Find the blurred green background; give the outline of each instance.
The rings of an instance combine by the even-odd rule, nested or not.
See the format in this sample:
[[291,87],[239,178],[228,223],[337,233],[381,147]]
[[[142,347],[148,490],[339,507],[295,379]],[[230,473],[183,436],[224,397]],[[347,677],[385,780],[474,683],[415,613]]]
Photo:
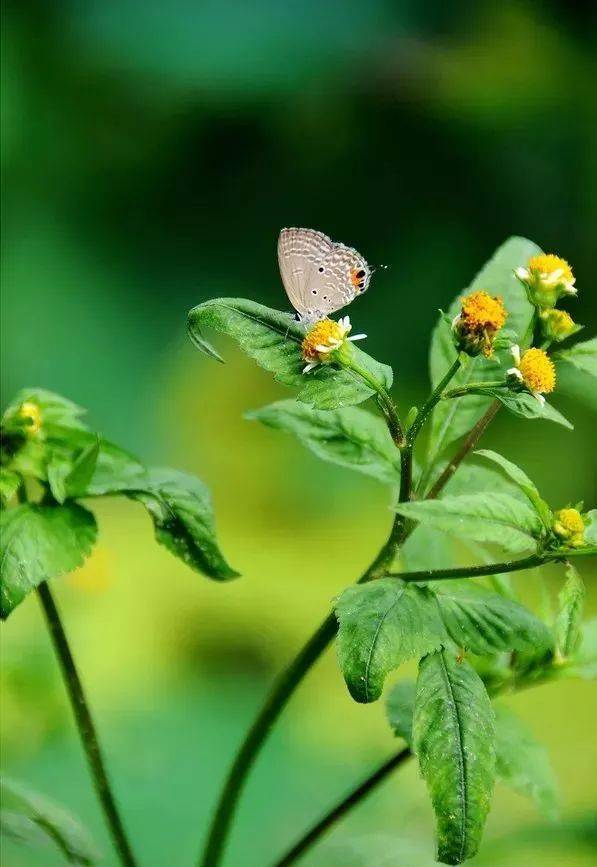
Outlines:
[[[98,505],[101,544],[83,569],[54,586],[100,728],[114,783],[141,861],[148,867],[192,864],[229,759],[273,678],[328,611],[331,597],[359,575],[390,527],[387,492],[379,484],[318,462],[293,441],[242,419],[243,412],[287,394],[227,344],[223,368],[198,355],[184,335],[187,308],[214,295],[239,295],[286,308],[274,254],[281,225],[311,225],[358,248],[378,270],[369,293],[349,310],[357,330],[368,333],[367,351],[395,366],[397,398],[404,410],[427,389],[426,357],[429,334],[437,315],[508,234],[523,234],[573,263],[580,294],[567,306],[576,320],[594,326],[596,315],[594,245],[596,224],[595,9],[594,3],[310,0],[299,2],[220,0],[56,0],[4,3],[2,37],[2,213],[2,402],[23,385],[51,388],[90,408],[90,424],[146,461],[200,474],[213,491],[222,548],[244,577],[223,587],[190,572],[153,543],[150,522],[138,506],[108,500]],[[267,747],[246,790],[226,862],[232,867],[264,866],[328,806],[395,748],[380,704],[362,708],[348,698],[331,651],[304,683]],[[511,702],[550,750],[562,788],[562,819],[551,826],[526,801],[498,787],[478,865],[592,865],[597,841],[596,695],[591,684],[567,682],[515,697]],[[91,826],[109,867],[115,866],[36,601],[32,597],[2,627],[3,769],[64,802]],[[425,789],[413,764],[393,777],[304,860],[306,867],[427,867],[433,863],[433,820]],[[595,504],[595,416],[557,394],[553,402],[577,423],[574,435],[554,425],[499,418],[484,442],[523,464],[555,507],[580,498]],[[6,846],[5,867],[55,867],[61,859]],[[597,600],[588,564],[582,564],[593,613]],[[553,596],[562,578],[556,568],[548,576]],[[517,583],[525,595],[535,582],[527,573]]]

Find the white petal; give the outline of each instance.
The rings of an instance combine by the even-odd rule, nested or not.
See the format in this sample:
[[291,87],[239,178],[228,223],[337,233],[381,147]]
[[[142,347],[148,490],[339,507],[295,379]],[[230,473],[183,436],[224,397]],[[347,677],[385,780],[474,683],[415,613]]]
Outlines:
[[531,393],[538,401],[542,407],[545,405],[545,397],[541,394],[539,392],[533,391]]
[[311,362],[304,367],[302,373],[305,374],[309,373],[309,372],[317,366],[317,362]]
[[452,328],[453,330],[461,319],[461,314],[458,314],[453,318],[452,323]]
[[520,279],[524,281],[525,280],[529,279],[530,275],[529,270],[524,267],[519,267],[515,269],[515,275]]
[[366,338],[368,336],[365,334],[356,334],[358,335],[353,335],[346,338],[350,341],[356,341],[361,340]]
[[517,366],[518,364],[519,366],[521,357],[520,354],[520,347],[515,344],[511,346],[510,350],[513,358]]
[[514,367],[507,370],[506,375],[509,376],[514,376],[522,382],[523,378],[522,374],[518,368]]

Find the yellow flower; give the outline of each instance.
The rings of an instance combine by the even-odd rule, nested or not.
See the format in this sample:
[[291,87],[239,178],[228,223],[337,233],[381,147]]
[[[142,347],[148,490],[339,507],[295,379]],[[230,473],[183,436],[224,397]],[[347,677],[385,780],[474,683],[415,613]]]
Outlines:
[[498,297],[493,297],[483,291],[478,291],[462,299],[461,312],[452,322],[452,327],[458,349],[472,356],[476,356],[482,352],[487,358],[493,354],[493,342],[496,334],[504,325],[507,315],[502,299]]
[[566,311],[555,309],[541,311],[540,316],[543,334],[548,339],[556,342],[560,342],[582,329],[583,326],[576,324],[571,317]]
[[27,435],[34,436],[41,430],[41,412],[39,407],[36,403],[29,401],[25,401],[20,407],[18,411],[18,417],[25,422],[25,428]]
[[507,376],[524,387],[543,404],[545,400],[543,394],[552,392],[555,387],[556,379],[555,368],[553,363],[545,351],[537,348],[532,348],[526,351],[521,355],[519,346],[513,345],[511,350],[516,366],[507,370]]
[[533,256],[525,267],[516,268],[515,274],[525,286],[531,303],[541,308],[553,308],[560,297],[564,295],[576,295],[575,278],[568,262],[564,259],[552,254]]
[[348,336],[352,328],[349,317],[345,316],[337,322],[330,319],[324,319],[315,324],[307,333],[302,342],[302,358],[307,363],[302,373],[307,373],[319,364],[328,363],[339,360],[338,351],[350,341],[362,340],[367,336],[363,334]]
[[572,547],[580,547],[584,545],[584,539],[585,525],[582,516],[578,510],[574,508],[564,508],[555,513],[554,517],[553,528],[554,533]]

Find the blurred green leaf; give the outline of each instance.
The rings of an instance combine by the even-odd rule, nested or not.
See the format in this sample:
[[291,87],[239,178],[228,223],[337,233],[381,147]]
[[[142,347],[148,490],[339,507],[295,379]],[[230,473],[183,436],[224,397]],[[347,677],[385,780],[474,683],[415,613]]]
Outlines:
[[585,516],[588,522],[585,528],[584,538],[587,545],[597,545],[597,509],[591,509]]
[[358,407],[346,407],[336,410],[320,411],[294,400],[284,400],[245,414],[246,418],[258,420],[269,427],[292,433],[308,448],[321,459],[358,471],[387,483],[398,483],[400,476],[400,461],[399,454],[392,441],[386,424],[382,418]]
[[154,523],[156,539],[193,569],[213,579],[222,581],[237,577],[239,573],[229,566],[218,546],[215,531],[215,524],[209,491],[199,479],[173,470],[162,469],[148,471],[144,487],[126,492],[129,497],[142,503],[150,514]]
[[63,505],[47,505],[23,504],[0,514],[1,543],[0,566],[0,614],[4,620],[29,592],[45,580],[73,570],[81,565],[90,552],[95,541],[97,532],[96,522],[92,514],[77,503],[70,503]]
[[[542,252],[533,242],[519,237],[512,237],[502,244],[473,280],[468,289],[458,295],[449,308],[448,316],[451,321],[459,312],[462,296],[480,290],[502,297],[508,314],[506,327],[515,332],[519,343],[522,342],[533,316],[533,310],[520,283],[514,275],[515,268],[525,264],[530,257]],[[451,444],[470,430],[488,408],[491,399],[481,396],[472,396],[464,399],[441,401],[434,410],[431,425],[428,459],[431,467]],[[433,332],[430,353],[430,375],[432,386],[437,385],[457,356],[450,328],[441,319]],[[457,373],[452,382],[451,387],[465,386],[477,381],[496,378],[496,364],[480,356],[468,360],[466,366]]]
[[571,661],[572,662],[571,673],[576,676],[589,680],[597,679],[597,618],[593,618],[582,625],[579,645]]
[[393,687],[389,694],[386,705],[388,721],[396,736],[403,738],[409,746],[412,746],[412,725],[416,693],[416,683],[411,680],[402,680]]
[[508,551],[519,552],[535,547],[543,529],[539,516],[526,504],[504,493],[488,492],[457,496],[446,496],[439,500],[430,500],[395,504],[395,510],[406,517],[454,535],[471,538],[476,541],[500,544]]
[[3,805],[10,808],[2,811],[0,826],[4,834],[21,843],[34,846],[45,845],[52,845],[57,847],[67,863],[84,867],[95,864],[99,860],[99,856],[87,832],[76,818],[63,808],[45,797],[13,780],[2,777],[0,783]]
[[492,593],[468,581],[465,586],[451,584],[437,593],[437,601],[446,630],[456,645],[478,655],[489,655],[497,652],[511,650],[524,651],[538,646],[549,648],[553,646],[553,638],[547,626],[526,608],[518,603]]
[[[331,365],[320,365],[308,374],[302,374],[305,364],[301,354],[301,345],[305,332],[290,314],[280,312],[247,299],[223,298],[204,302],[191,310],[188,319],[189,334],[194,345],[206,354],[221,361],[219,354],[204,338],[203,331],[210,328],[219,331],[236,340],[242,349],[262,367],[273,374],[276,380],[286,385],[299,388],[297,399],[324,411],[360,403],[375,393],[354,372]],[[376,361],[354,346],[355,362],[369,372],[386,388],[391,387],[393,376],[391,368]]]
[[81,429],[85,429],[85,426],[81,420],[81,416],[87,411],[73,402],[53,392],[39,388],[24,388],[18,392],[14,399],[4,412],[2,424],[10,424],[18,413],[23,403],[30,402],[37,405],[40,411],[42,429],[50,431],[56,426],[69,427]]
[[558,797],[557,785],[546,748],[536,742],[533,736],[514,713],[502,705],[494,705],[496,736],[496,770],[499,778],[506,784],[521,794],[531,798],[545,815],[552,819],[556,818]]
[[21,482],[20,476],[16,472],[0,467],[0,501],[3,507],[4,506],[9,503],[16,494],[20,486]]
[[556,642],[559,653],[564,659],[573,655],[578,648],[581,640],[581,626],[586,590],[584,583],[579,573],[571,563],[566,563],[566,581],[558,596],[559,604],[559,609],[555,625]]
[[439,650],[421,660],[417,682],[413,724],[413,740],[420,767],[429,789],[437,821],[438,843],[437,860],[449,864],[459,864],[476,853],[480,842],[493,790],[495,773],[494,716],[490,701],[481,679],[465,660],[458,661],[453,650]]
[[499,465],[505,473],[525,494],[535,509],[545,525],[546,529],[551,530],[552,514],[548,505],[541,497],[538,490],[535,485],[522,469],[515,464],[494,451],[488,450],[478,450],[474,454],[488,459]]
[[389,578],[347,588],[336,602],[336,614],[338,618],[337,652],[343,674],[352,697],[359,702],[372,702],[380,697],[386,675],[407,660],[428,653],[442,645],[445,635],[433,595],[424,588],[406,584],[396,579]]
[[586,341],[577,343],[568,349],[559,350],[553,354],[554,361],[568,363],[578,370],[588,374],[597,379],[597,336]]

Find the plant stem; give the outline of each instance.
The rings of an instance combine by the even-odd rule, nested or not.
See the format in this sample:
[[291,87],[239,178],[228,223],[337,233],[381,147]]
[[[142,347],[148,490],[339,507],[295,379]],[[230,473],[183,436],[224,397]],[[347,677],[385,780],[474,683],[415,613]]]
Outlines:
[[407,442],[412,446],[420,430],[427,420],[434,407],[444,395],[444,389],[461,367],[460,355],[456,359],[440,382],[439,382],[419,411],[407,433]]
[[345,366],[351,370],[371,387],[376,393],[378,402],[385,416],[393,441],[397,448],[402,448],[405,443],[404,429],[398,415],[397,409],[391,396],[385,387],[367,370],[351,360],[350,364]]
[[60,666],[98,797],[116,849],[123,867],[136,867],[137,863],[127,838],[111,789],[99,744],[96,730],[84,692],[53,596],[47,583],[42,581],[37,591]]
[[333,825],[356,804],[361,801],[388,776],[391,772],[402,764],[412,755],[409,747],[404,747],[381,766],[371,775],[353,790],[318,822],[310,828],[302,838],[275,863],[274,867],[288,867],[295,862]]
[[425,498],[430,499],[436,498],[452,477],[462,462],[472,449],[474,449],[479,440],[501,407],[501,403],[495,400],[484,414],[474,426],[469,433],[458,450],[433,484]]
[[505,382],[502,378],[501,380],[485,381],[477,381],[469,384],[469,385],[459,387],[446,391],[441,397],[446,400],[468,395],[472,393],[477,394],[482,391],[490,389],[501,388],[508,388]]
[[422,570],[410,572],[392,572],[386,573],[388,577],[395,577],[407,582],[423,582],[447,579],[476,577],[518,571],[535,567],[553,558],[548,554],[534,554],[526,558],[520,560],[466,567],[456,567],[433,570]]

